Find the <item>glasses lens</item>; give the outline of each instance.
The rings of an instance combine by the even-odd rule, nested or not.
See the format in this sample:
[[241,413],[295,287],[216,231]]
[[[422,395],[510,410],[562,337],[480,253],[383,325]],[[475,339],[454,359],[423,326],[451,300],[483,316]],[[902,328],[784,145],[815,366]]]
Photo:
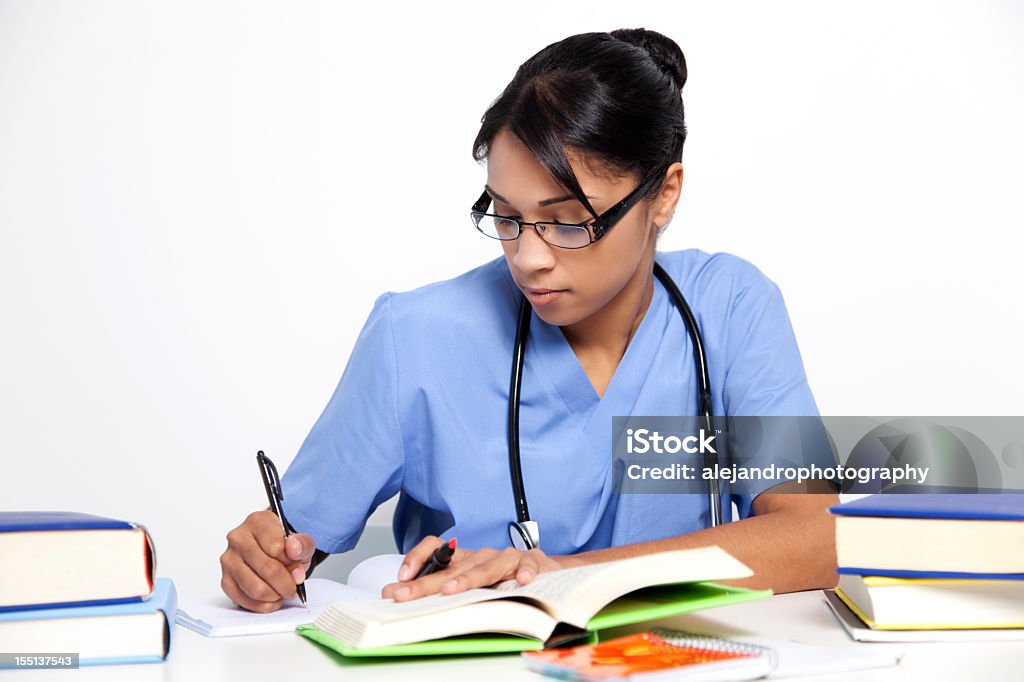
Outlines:
[[556,223],[538,223],[537,226],[541,233],[542,238],[549,243],[562,248],[576,249],[588,246],[591,242],[590,233],[586,227]]
[[471,217],[476,228],[485,235],[500,240],[513,240],[517,238],[519,234],[519,227],[516,221],[487,214],[472,212]]

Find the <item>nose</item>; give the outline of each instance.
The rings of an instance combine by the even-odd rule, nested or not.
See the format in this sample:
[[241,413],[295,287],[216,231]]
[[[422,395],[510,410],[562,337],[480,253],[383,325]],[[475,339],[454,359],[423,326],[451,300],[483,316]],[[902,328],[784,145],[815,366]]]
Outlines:
[[518,239],[513,242],[516,252],[513,259],[515,265],[521,272],[533,272],[552,268],[555,262],[554,248],[545,242],[539,235],[534,225],[526,225]]

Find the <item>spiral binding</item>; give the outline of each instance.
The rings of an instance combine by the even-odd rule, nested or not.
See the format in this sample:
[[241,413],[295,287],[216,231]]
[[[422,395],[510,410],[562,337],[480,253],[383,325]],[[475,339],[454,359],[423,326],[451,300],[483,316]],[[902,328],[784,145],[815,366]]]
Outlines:
[[686,647],[739,654],[762,656],[768,658],[773,664],[777,664],[777,653],[770,647],[723,638],[714,636],[664,628],[654,628],[650,632],[658,637],[675,646]]

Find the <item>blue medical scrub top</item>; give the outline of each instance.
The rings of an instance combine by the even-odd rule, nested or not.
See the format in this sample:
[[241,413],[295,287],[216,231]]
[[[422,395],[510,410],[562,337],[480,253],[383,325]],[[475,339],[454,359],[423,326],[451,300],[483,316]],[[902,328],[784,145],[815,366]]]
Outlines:
[[[381,503],[400,492],[393,527],[397,546],[405,553],[427,534],[458,538],[461,548],[509,547],[507,524],[515,518],[507,455],[507,416],[510,368],[520,296],[503,256],[457,277],[403,293],[387,293],[378,298],[360,334],[336,390],[282,479],[287,516],[298,531],[310,534],[320,549],[334,554],[354,548],[370,513]],[[601,399],[559,328],[533,316],[525,358],[520,416],[522,469],[531,515],[539,523],[543,550],[558,555],[675,536],[707,527],[709,512],[705,494],[612,494],[612,417],[632,415],[697,415],[698,405],[693,348],[684,323],[663,286],[656,282],[652,301]],[[657,253],[656,259],[675,280],[692,309],[705,341],[715,415],[817,415],[780,289],[753,265],[735,255],[690,250]],[[741,518],[750,515],[757,489],[731,496]],[[732,511],[727,499],[722,511],[728,521]]]

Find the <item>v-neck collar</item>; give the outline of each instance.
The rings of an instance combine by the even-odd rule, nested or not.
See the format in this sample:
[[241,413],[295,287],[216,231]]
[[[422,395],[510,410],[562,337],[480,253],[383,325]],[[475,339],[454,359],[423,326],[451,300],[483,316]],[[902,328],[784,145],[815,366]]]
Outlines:
[[584,369],[560,327],[546,323],[532,312],[529,342],[525,363],[535,361],[547,376],[560,396],[568,412],[582,416],[581,424],[588,424],[599,416],[602,422],[607,415],[609,426],[611,416],[628,414],[651,369],[650,361],[656,350],[660,337],[656,330],[664,327],[667,294],[659,284],[655,283],[651,302],[641,322],[626,348],[603,395],[599,397]]

